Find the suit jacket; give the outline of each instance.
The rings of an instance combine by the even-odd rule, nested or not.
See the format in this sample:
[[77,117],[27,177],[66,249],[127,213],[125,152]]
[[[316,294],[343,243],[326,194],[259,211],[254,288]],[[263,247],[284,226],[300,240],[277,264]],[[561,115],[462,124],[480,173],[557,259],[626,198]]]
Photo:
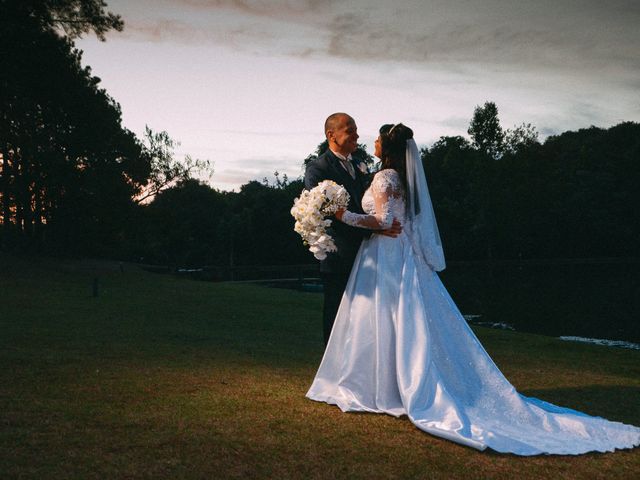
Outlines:
[[[341,164],[340,160],[329,149],[324,153],[309,163],[306,169],[304,182],[306,189],[311,189],[324,180],[331,180],[343,186],[350,195],[348,210],[357,213],[364,213],[361,206],[362,197],[367,188],[370,181],[369,175],[362,172],[357,165],[357,161],[353,161],[356,176],[354,180]],[[346,273],[350,272],[362,240],[370,235],[371,231],[364,229],[350,226],[341,222],[334,218],[331,226],[327,230],[334,240],[337,248],[337,252],[329,252],[325,260],[321,260],[320,271],[330,273]]]

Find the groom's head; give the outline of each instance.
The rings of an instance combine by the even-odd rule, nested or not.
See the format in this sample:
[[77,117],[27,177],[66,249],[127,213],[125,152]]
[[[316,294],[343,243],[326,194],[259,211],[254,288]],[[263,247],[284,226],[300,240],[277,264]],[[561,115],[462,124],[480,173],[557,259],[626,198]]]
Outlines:
[[330,115],[325,122],[325,133],[329,147],[333,151],[339,153],[346,157],[357,149],[357,141],[359,137],[357,133],[357,125],[352,117],[345,113],[340,112]]

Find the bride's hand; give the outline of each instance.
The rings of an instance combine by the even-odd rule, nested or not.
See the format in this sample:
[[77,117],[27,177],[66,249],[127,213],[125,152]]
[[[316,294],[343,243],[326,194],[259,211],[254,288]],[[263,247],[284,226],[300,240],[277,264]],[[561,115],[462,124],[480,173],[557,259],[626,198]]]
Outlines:
[[339,221],[341,221],[345,211],[347,211],[344,209],[340,209],[336,211],[334,215]]
[[401,234],[402,232],[402,225],[398,220],[394,218],[393,222],[390,228],[385,230],[382,230],[378,232],[379,234],[394,238]]

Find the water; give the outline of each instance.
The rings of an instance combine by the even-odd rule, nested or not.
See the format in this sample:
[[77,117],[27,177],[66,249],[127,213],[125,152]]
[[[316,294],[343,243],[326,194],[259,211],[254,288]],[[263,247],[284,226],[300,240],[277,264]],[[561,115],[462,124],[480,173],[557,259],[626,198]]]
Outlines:
[[640,263],[624,263],[504,265],[489,268],[485,265],[452,265],[441,273],[441,278],[462,312],[481,316],[481,321],[512,326],[515,330],[552,336],[573,336],[640,343]]
[[617,347],[638,350],[640,350],[640,344],[636,343],[629,342],[616,340],[600,339],[589,338],[573,336],[561,336],[560,339],[565,341],[569,341],[599,345]]
[[[581,337],[595,340],[599,339],[640,343],[640,262],[616,263],[550,263],[531,265],[500,265],[490,268],[485,264],[453,264],[440,273],[440,277],[458,306],[472,324],[559,337]],[[304,290],[322,292],[317,284],[306,281]],[[277,285],[287,288],[300,288],[298,281]]]

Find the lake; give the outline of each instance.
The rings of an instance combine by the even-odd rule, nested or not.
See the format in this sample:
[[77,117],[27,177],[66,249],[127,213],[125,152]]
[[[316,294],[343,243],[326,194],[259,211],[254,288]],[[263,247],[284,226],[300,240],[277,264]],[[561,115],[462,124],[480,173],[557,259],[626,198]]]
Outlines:
[[[640,261],[602,261],[575,261],[505,262],[496,264],[452,262],[440,276],[455,302],[471,323],[501,326],[519,331],[554,336],[573,336],[619,340],[640,343]],[[273,284],[298,289],[299,282]]]
[[515,264],[496,265],[490,268],[485,265],[453,265],[441,273],[441,278],[463,313],[481,315],[482,321],[510,325],[516,330],[553,336],[576,336],[640,342],[640,264],[635,262],[621,263],[572,263],[550,262],[546,264]]

